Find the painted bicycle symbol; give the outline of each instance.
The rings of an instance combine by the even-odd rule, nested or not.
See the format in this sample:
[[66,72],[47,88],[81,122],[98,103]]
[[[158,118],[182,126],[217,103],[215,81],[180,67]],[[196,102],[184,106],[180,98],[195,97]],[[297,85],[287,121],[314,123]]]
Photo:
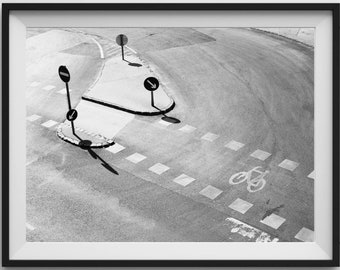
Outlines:
[[[229,180],[229,183],[233,185],[239,184],[245,181],[247,181],[247,190],[250,192],[256,192],[260,190],[265,186],[266,182],[267,181],[263,178],[269,173],[269,170],[263,171],[265,172],[258,170],[262,167],[261,166],[257,166],[247,172],[239,172],[231,176]],[[252,178],[253,174],[254,173],[259,173],[259,175],[254,178]]]

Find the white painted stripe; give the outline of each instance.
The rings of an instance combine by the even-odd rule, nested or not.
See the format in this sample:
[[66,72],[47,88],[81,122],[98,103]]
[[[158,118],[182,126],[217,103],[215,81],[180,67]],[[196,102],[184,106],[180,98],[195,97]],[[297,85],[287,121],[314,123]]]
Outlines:
[[294,171],[299,165],[299,163],[286,159],[285,160],[281,162],[278,166],[285,169],[292,171]]
[[92,38],[91,38],[95,43],[98,47],[100,52],[100,56],[103,60],[104,57],[104,54],[102,46],[100,44],[96,39]]
[[58,125],[58,122],[51,120],[49,120],[41,124],[43,126],[49,128],[55,126],[57,123]]
[[286,219],[279,216],[273,213],[273,214],[270,215],[266,217],[262,220],[260,222],[266,225],[275,229],[278,229],[286,220]]
[[[67,94],[67,92],[66,88],[64,88],[56,92],[63,95],[65,95]],[[72,92],[71,88],[70,90],[69,88],[69,92]]]
[[126,49],[127,48],[135,54],[137,54],[137,52],[131,48],[125,45]]
[[49,91],[55,88],[55,86],[53,85],[48,85],[44,87],[43,86],[43,90]]
[[178,130],[186,133],[190,133],[194,131],[195,129],[196,131],[196,128],[192,126],[188,125],[186,125],[182,127]]
[[40,82],[35,81],[31,83],[30,85],[31,87],[35,87],[41,84],[40,83]]
[[135,164],[140,162],[146,158],[145,156],[138,153],[135,153],[131,155],[126,158],[128,160],[131,162],[135,163]]
[[311,230],[304,227],[295,235],[295,238],[301,241],[306,242],[313,242],[314,240],[314,231]]
[[254,241],[255,239],[255,242],[278,242],[279,239],[273,237],[267,233],[264,232],[252,226],[234,218],[228,217],[230,218],[226,218],[226,222],[228,226],[232,227],[231,232],[232,233],[236,233],[244,237]]
[[156,164],[149,168],[148,170],[155,173],[159,175],[163,174],[165,171],[170,170],[168,169],[170,168],[165,165],[160,163],[156,163]]
[[173,181],[178,184],[185,187],[186,186],[190,184],[192,182],[196,180],[197,179],[195,179],[184,174],[179,175],[181,176],[176,177]]
[[309,178],[314,179],[315,179],[315,171],[312,171],[308,176]]
[[165,121],[161,120],[157,122],[162,125],[167,126],[171,125],[172,123]]
[[271,157],[271,154],[265,151],[259,149],[255,151],[249,156],[251,156],[258,159],[263,161],[266,160],[270,155]]
[[253,205],[253,204],[239,198],[237,198],[234,202],[229,205],[229,209],[230,208],[242,214],[245,214]]
[[32,231],[36,230],[35,229],[33,226],[28,223],[26,223],[26,228]]
[[224,146],[234,151],[237,151],[244,146],[244,144],[233,140],[231,141]]
[[209,132],[207,133],[201,137],[202,140],[206,140],[212,142],[218,138],[220,136],[213,133]]
[[33,115],[30,116],[26,118],[28,121],[32,122],[37,120],[41,118],[41,116],[33,114]]
[[208,186],[199,192],[202,195],[212,200],[213,200],[219,196],[222,192],[223,191],[219,189],[210,185],[208,185]]

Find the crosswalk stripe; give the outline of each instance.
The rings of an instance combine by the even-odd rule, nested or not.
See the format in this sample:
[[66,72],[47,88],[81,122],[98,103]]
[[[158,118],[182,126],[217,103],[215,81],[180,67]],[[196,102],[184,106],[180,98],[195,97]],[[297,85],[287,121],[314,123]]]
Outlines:
[[49,128],[55,126],[57,123],[58,125],[58,122],[51,120],[49,120],[41,124],[43,126]]
[[292,171],[294,171],[299,165],[299,163],[286,159],[285,160],[281,162],[278,166],[285,169]]
[[286,220],[286,219],[279,216],[273,213],[272,214],[266,217],[262,220],[260,222],[266,225],[275,229],[278,229]]
[[30,116],[26,118],[28,121],[33,122],[41,118],[41,116],[33,114],[33,115]]

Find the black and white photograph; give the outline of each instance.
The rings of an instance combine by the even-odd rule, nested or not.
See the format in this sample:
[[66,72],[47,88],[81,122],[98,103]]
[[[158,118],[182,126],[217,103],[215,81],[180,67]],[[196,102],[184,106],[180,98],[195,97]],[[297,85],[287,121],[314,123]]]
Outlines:
[[27,28],[25,57],[26,65],[26,241],[31,242],[314,242],[314,28],[230,28],[145,27],[141,28],[56,28]]

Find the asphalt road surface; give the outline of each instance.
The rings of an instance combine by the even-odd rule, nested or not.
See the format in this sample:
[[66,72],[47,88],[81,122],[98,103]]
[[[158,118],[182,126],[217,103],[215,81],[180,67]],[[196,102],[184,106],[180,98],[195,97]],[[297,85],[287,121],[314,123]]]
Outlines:
[[[174,29],[148,28],[142,29],[91,28],[87,29],[30,29],[28,37],[27,86],[27,241],[257,241],[266,234],[271,241],[308,241],[314,229],[314,181],[312,173],[314,169],[314,93],[313,48],[291,40],[248,29],[227,28]],[[94,151],[115,169],[119,175],[112,174],[86,151],[60,140],[56,135],[55,127],[66,119],[67,103],[64,86],[57,73],[59,65],[66,65],[71,73],[70,87],[73,108],[79,103],[82,95],[96,82],[106,60],[120,53],[113,41],[120,32],[126,34],[130,40],[128,45],[137,56],[157,70],[160,80],[176,103],[176,107],[167,115],[181,120],[180,124],[169,124],[161,120],[161,116],[136,116],[115,137],[116,146],[110,149],[102,149]],[[258,166],[261,172],[268,171],[261,181],[262,189],[250,193],[251,183],[231,184],[229,178],[236,173],[251,170]],[[249,179],[257,177],[255,172]]]

